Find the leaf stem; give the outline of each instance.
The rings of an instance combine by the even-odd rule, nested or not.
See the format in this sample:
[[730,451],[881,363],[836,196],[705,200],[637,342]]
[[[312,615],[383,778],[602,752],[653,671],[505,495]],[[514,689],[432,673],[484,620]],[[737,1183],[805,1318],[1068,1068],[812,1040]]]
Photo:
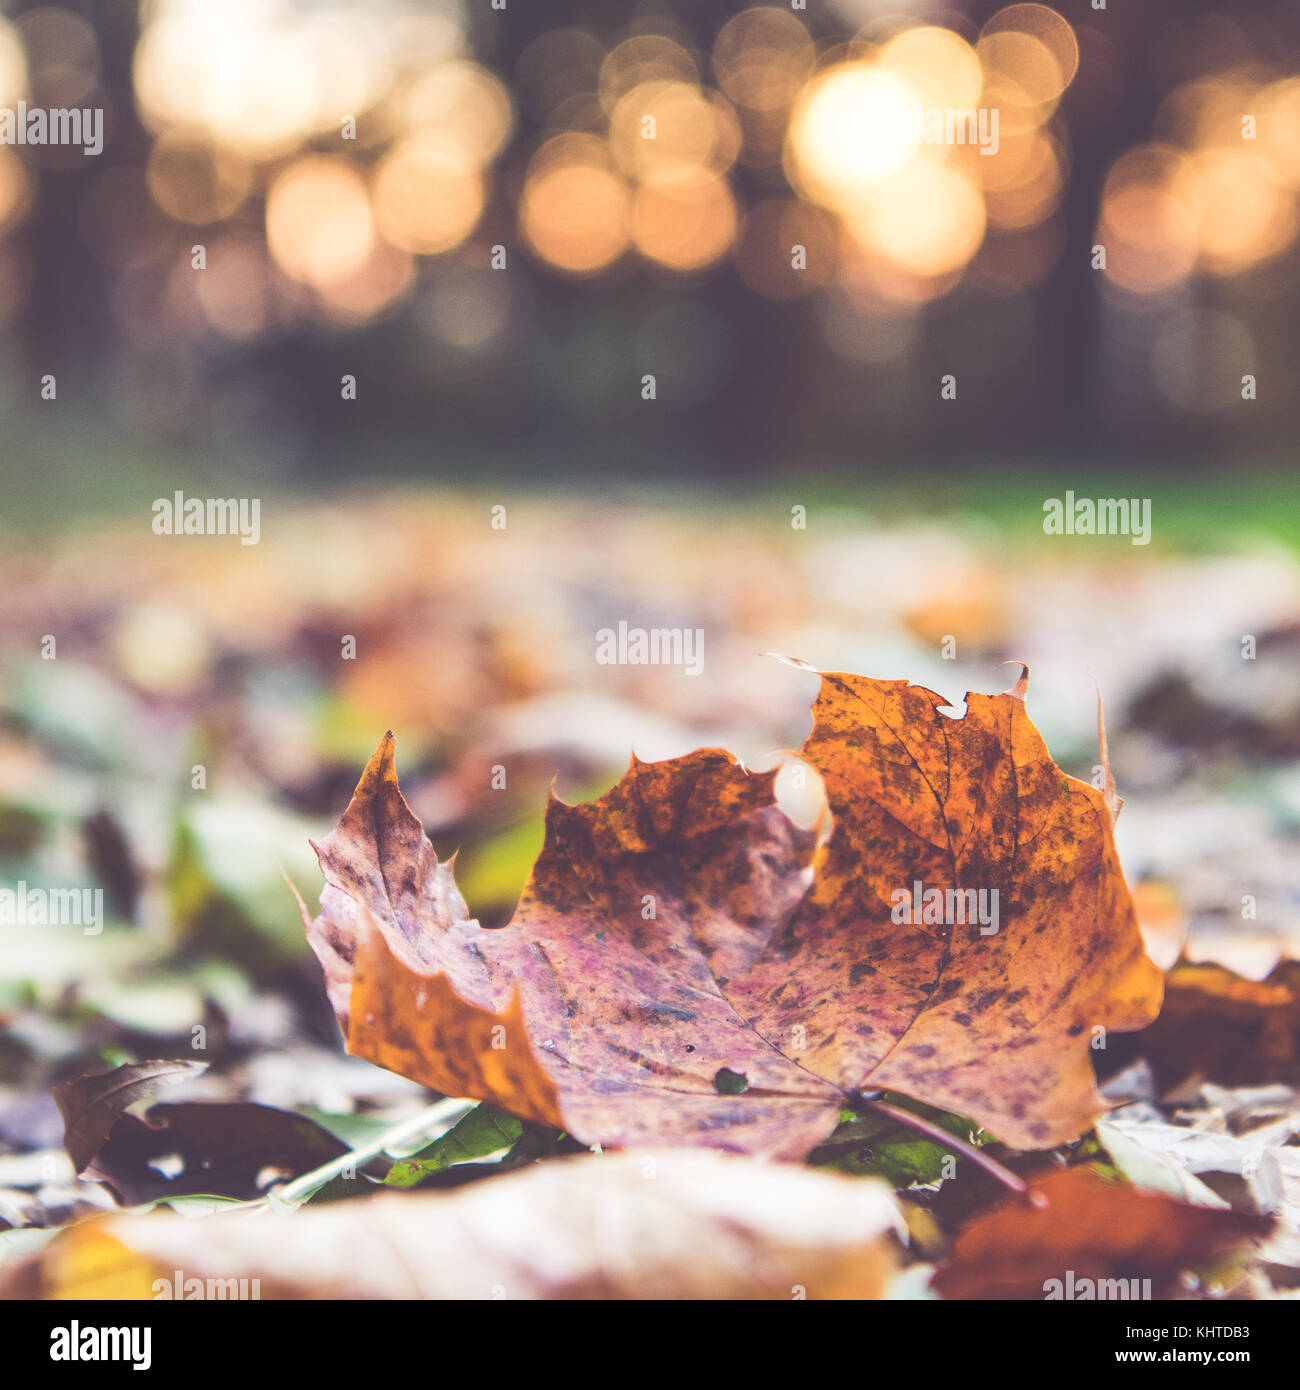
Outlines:
[[1028,1184],[1013,1172],[976,1146],[943,1129],[913,1112],[889,1104],[862,1092],[855,1092],[852,1097],[855,1108],[864,1108],[889,1118],[925,1136],[936,1144],[959,1153],[981,1168],[1012,1193],[1023,1196],[1028,1190]]

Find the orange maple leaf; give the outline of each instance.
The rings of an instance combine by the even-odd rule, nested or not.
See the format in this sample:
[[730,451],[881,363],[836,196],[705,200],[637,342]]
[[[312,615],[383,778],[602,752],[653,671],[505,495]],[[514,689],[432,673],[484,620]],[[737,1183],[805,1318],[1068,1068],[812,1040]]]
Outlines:
[[315,847],[328,883],[309,933],[350,1051],[446,1093],[481,1098],[594,1143],[618,1147],[690,1143],[787,1159],[802,1158],[834,1128],[841,1110],[864,1088],[887,1088],[968,1116],[1014,1147],[1043,1147],[1078,1137],[1104,1109],[1088,1059],[1094,1037],[1147,1024],[1159,1009],[1162,976],[1144,953],[1102,793],[1061,773],[1023,709],[1023,682],[1004,696],[969,696],[963,719],[942,715],[943,697],[908,683],[826,674],[802,757],[823,775],[836,828],[821,850],[774,805],[773,773],[753,774],[717,748],[658,763],[637,762],[606,796],[576,807],[551,798],[544,845],[510,924],[491,931],[478,926],[398,789],[390,733],[371,760],[338,827]]

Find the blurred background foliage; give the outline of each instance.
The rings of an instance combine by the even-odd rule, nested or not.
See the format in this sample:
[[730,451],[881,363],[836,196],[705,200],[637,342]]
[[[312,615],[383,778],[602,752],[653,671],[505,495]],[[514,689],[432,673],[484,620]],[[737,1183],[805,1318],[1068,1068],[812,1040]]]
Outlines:
[[[1142,5],[820,0],[805,10],[724,0],[626,5],[564,0],[492,10],[487,0],[227,0],[108,0],[83,6],[9,5],[0,27],[0,102],[104,107],[106,150],[0,147],[0,334],[5,490],[29,518],[89,505],[132,506],[189,478],[317,488],[382,475],[614,482],[706,473],[735,481],[835,473],[858,482],[894,478],[900,459],[1057,469],[1066,462],[1284,469],[1300,419],[1296,220],[1300,179],[1300,13],[1286,1],[1145,0]],[[921,108],[999,110],[999,150],[916,143],[887,116]],[[58,409],[38,398],[44,373],[58,377]],[[1241,401],[1242,375],[1258,375],[1258,401]],[[959,379],[957,402],[938,399],[946,373]],[[657,376],[657,402],[641,400],[643,374]],[[341,400],[341,377],[357,377],[357,400]]]

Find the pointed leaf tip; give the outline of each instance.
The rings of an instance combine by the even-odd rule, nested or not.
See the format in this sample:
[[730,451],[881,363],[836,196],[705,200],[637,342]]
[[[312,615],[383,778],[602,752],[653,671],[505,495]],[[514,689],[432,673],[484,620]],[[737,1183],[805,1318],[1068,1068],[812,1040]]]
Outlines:
[[1111,818],[1112,826],[1116,823],[1124,802],[1122,797],[1118,795],[1116,783],[1110,763],[1107,738],[1104,721],[1103,697],[1098,686],[1098,740],[1100,764],[1103,772],[1103,793]]
[[1030,670],[1028,664],[1021,661],[1007,661],[1002,664],[1019,664],[1021,669],[1019,678],[1007,693],[1022,701],[1026,700]]
[[823,673],[820,669],[801,659],[776,652],[764,652],[763,655],[795,668],[815,674],[822,675]]

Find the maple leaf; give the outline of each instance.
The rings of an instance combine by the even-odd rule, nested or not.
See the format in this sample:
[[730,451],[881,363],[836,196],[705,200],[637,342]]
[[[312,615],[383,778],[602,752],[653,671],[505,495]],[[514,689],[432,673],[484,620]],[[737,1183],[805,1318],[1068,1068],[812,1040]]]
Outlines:
[[[1143,1193],[1101,1177],[1085,1166],[1049,1174],[1034,1182],[1030,1200],[1020,1196],[973,1221],[958,1235],[951,1256],[937,1271],[932,1286],[946,1299],[1016,1299],[1126,1297],[1171,1297],[1181,1292],[1179,1275],[1211,1264],[1221,1254],[1272,1228],[1271,1219],[1184,1203],[1167,1196]],[[1151,1280],[1150,1292],[1097,1292],[1097,1281]]]
[[385,1194],[297,1212],[289,1222],[268,1209],[237,1220],[178,1220],[169,1214],[123,1215],[76,1225],[28,1259],[0,1268],[0,1298],[153,1299],[163,1287],[171,1297],[201,1297],[211,1279],[231,1298],[236,1280],[249,1280],[258,1298],[378,1299],[441,1298],[788,1298],[797,1286],[809,1298],[882,1298],[907,1232],[893,1193],[882,1183],[693,1150],[560,1159],[445,1194]]
[[[471,920],[448,865],[441,864],[398,788],[390,733],[373,757],[339,826],[315,847],[327,882],[308,932],[350,1051],[447,1094],[472,1096],[604,1146],[696,1143],[783,1159],[800,1159],[827,1136],[861,1089],[884,1087],[971,1117],[1015,1147],[1042,1147],[1078,1137],[1104,1109],[1089,1062],[1092,1030],[1142,1027],[1159,1008],[1160,974],[1144,955],[1102,794],[1060,773],[1025,713],[1021,692],[969,698],[964,719],[942,716],[943,697],[906,683],[827,674],[802,756],[823,775],[836,825],[821,852],[774,804],[773,773],[752,774],[717,748],[631,769],[608,794],[584,806],[550,801],[544,846],[510,924],[489,931]],[[892,903],[919,883],[937,890],[981,890],[1001,904],[995,934],[979,924],[898,923]]]

